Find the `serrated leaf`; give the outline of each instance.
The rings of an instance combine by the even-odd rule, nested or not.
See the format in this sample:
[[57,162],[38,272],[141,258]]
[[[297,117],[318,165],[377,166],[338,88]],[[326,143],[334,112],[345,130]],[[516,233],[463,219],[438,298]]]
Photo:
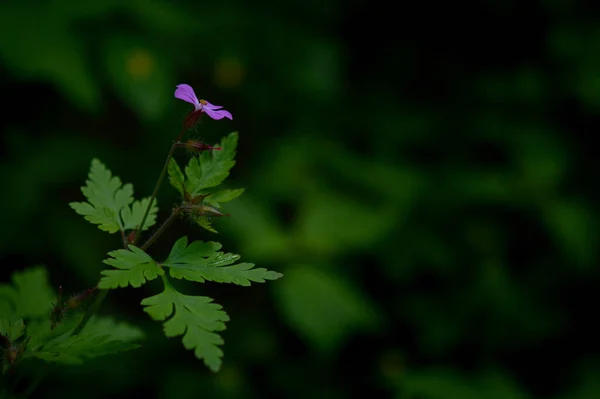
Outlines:
[[163,323],[164,332],[167,337],[173,337],[183,335],[182,341],[185,348],[194,351],[195,356],[199,359],[203,359],[205,364],[215,373],[221,368],[223,351],[218,347],[224,343],[223,339],[214,332],[225,330],[224,322],[229,321],[228,315],[223,311],[221,306],[215,303],[208,297],[190,296],[182,294],[166,284],[164,291],[160,294],[145,299],[140,303],[144,306],[144,311],[150,315],[154,320],[161,321],[168,320]]
[[223,150],[215,151],[205,151],[200,156],[192,158],[185,170],[187,178],[185,182],[186,189],[193,197],[199,194],[205,189],[217,186],[222,183],[229,174],[230,170],[235,164],[234,160],[238,138],[237,132],[233,132],[222,139],[220,146]]
[[89,176],[85,186],[81,188],[82,194],[88,199],[88,203],[80,202],[74,202],[69,204],[77,213],[84,216],[84,218],[94,224],[98,224],[101,230],[113,233],[123,229],[122,223],[119,216],[122,209],[133,202],[133,188],[131,184],[123,185],[120,179],[112,174],[98,159],[93,159],[91,165]]
[[[133,194],[133,187],[130,183],[123,185],[119,177],[114,176],[99,160],[93,158],[86,185],[80,189],[89,202],[73,202],[68,205],[93,224],[97,224],[99,228],[112,234],[118,231],[131,230],[135,229],[141,222],[150,198],[145,198],[140,201],[134,201]],[[155,200],[144,225],[144,231],[155,224],[158,209]]]
[[[122,209],[121,214],[124,230],[133,230],[140,225],[150,200],[150,196],[139,201],[135,201],[132,205],[131,208],[128,206]],[[156,222],[156,215],[158,211],[157,201],[155,198],[154,200],[142,229],[144,231],[153,226]]]
[[56,298],[52,289],[49,284],[46,268],[40,267],[34,267],[20,271],[14,272],[12,276],[13,285],[4,284],[0,285],[0,307],[3,311],[2,316],[9,319],[16,318],[47,317],[51,311],[52,303]]
[[212,204],[216,204],[230,201],[240,196],[245,190],[243,187],[239,189],[228,189],[224,190],[211,194],[207,197],[205,201]]
[[214,228],[209,220],[204,217],[199,217],[195,219],[195,222],[201,227],[209,231],[214,233],[218,233],[219,232],[215,229]]
[[48,318],[29,320],[26,326],[26,334],[31,337],[27,347],[31,349],[33,353],[46,343],[64,334],[71,334],[83,318],[84,314],[80,312],[69,316],[63,319],[62,323],[58,323],[54,329],[51,328],[51,324]]
[[168,174],[170,183],[174,188],[178,190],[181,195],[183,195],[183,187],[185,179],[184,175],[176,161],[171,157],[168,167]]
[[44,344],[32,350],[32,355],[46,361],[70,364],[81,364],[85,358],[91,358],[137,348],[139,345],[133,342],[142,338],[143,334],[138,328],[124,323],[116,323],[110,318],[93,316],[78,335],[73,336],[67,331],[53,338]]
[[142,250],[132,245],[129,245],[129,250],[121,249],[107,253],[110,257],[104,260],[103,262],[118,269],[119,270],[104,270],[100,273],[103,275],[98,285],[99,289],[112,289],[120,287],[124,288],[130,285],[135,288],[139,287],[147,281],[152,280],[165,273],[150,256]]
[[188,245],[187,237],[181,237],[174,245],[168,258],[163,262],[162,266],[171,268],[170,273],[172,277],[180,279],[184,278],[190,281],[204,282],[204,280],[226,283],[232,283],[243,286],[250,286],[251,282],[263,282],[280,278],[282,274],[262,268],[254,268],[254,264],[246,263],[234,264],[241,256],[229,253],[217,252],[221,247],[220,243],[196,241]]
[[24,319],[10,320],[2,318],[0,321],[0,334],[6,337],[11,341],[15,341],[23,335],[25,331],[25,326],[23,320]]

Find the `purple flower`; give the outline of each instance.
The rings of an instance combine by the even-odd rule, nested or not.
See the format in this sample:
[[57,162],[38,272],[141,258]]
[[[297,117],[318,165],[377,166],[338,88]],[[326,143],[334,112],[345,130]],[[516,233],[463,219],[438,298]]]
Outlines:
[[202,99],[198,100],[192,87],[186,84],[179,84],[174,94],[176,98],[183,100],[194,105],[195,109],[194,113],[201,113],[203,112],[213,119],[218,120],[225,118],[232,120],[232,116],[230,112],[225,110],[220,106],[214,105]]

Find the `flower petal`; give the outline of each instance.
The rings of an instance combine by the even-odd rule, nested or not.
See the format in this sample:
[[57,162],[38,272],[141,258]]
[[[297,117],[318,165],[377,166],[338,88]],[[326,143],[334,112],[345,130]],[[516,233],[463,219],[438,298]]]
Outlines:
[[207,108],[211,110],[216,110],[224,107],[216,105],[215,105],[205,100],[203,100],[205,104],[202,106],[205,108]]
[[210,117],[215,120],[219,120],[225,118],[232,120],[232,116],[230,112],[225,110],[217,110],[211,109],[205,106],[204,105],[203,111]]
[[193,104],[196,110],[200,109],[201,107],[196,95],[192,87],[186,84],[179,84],[174,94],[176,98],[180,99],[189,103]]

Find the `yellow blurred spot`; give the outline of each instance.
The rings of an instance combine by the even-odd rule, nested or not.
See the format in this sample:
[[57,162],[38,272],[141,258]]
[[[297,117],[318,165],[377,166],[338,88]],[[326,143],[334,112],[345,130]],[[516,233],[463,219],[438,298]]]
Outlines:
[[237,86],[242,82],[244,71],[243,66],[237,58],[231,57],[216,60],[214,73],[216,85],[225,88],[232,88]]
[[151,75],[153,71],[154,67],[154,61],[152,55],[147,51],[143,49],[134,49],[129,55],[127,59],[126,64],[127,71],[131,77],[135,80],[144,80],[148,79]]

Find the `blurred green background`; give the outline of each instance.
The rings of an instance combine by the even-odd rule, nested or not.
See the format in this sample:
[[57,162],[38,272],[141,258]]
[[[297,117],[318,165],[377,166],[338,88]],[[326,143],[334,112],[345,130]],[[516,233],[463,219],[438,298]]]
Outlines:
[[[105,253],[119,247],[119,235],[109,236],[75,214],[66,204],[83,199],[81,192],[92,157],[98,157],[125,182],[133,182],[138,197],[150,194],[167,152],[191,106],[172,97],[176,83],[189,83],[198,95],[233,112],[234,121],[204,121],[192,136],[213,144],[230,131],[240,131],[238,159],[228,184],[247,188],[246,194],[225,207],[233,216],[216,222],[218,237],[180,221],[151,252],[160,259],[180,235],[222,242],[227,251],[241,254],[244,260],[284,273],[282,280],[246,287],[206,284],[189,290],[215,298],[230,313],[222,372],[213,375],[176,339],[166,340],[159,325],[142,312],[139,302],[156,291],[155,286],[111,292],[101,311],[143,327],[149,334],[140,350],[90,361],[81,367],[52,367],[34,397],[256,398],[289,398],[524,399],[528,398],[595,399],[600,397],[598,298],[598,176],[594,132],[600,124],[600,35],[598,3],[557,0],[522,2],[514,0],[453,3],[400,3],[395,11],[383,2],[291,0],[285,2],[118,0],[0,1],[1,179],[0,278],[7,282],[12,271],[40,263],[48,266],[53,284],[73,293],[97,284]],[[175,190],[164,184],[158,200],[163,218],[177,199]]]

